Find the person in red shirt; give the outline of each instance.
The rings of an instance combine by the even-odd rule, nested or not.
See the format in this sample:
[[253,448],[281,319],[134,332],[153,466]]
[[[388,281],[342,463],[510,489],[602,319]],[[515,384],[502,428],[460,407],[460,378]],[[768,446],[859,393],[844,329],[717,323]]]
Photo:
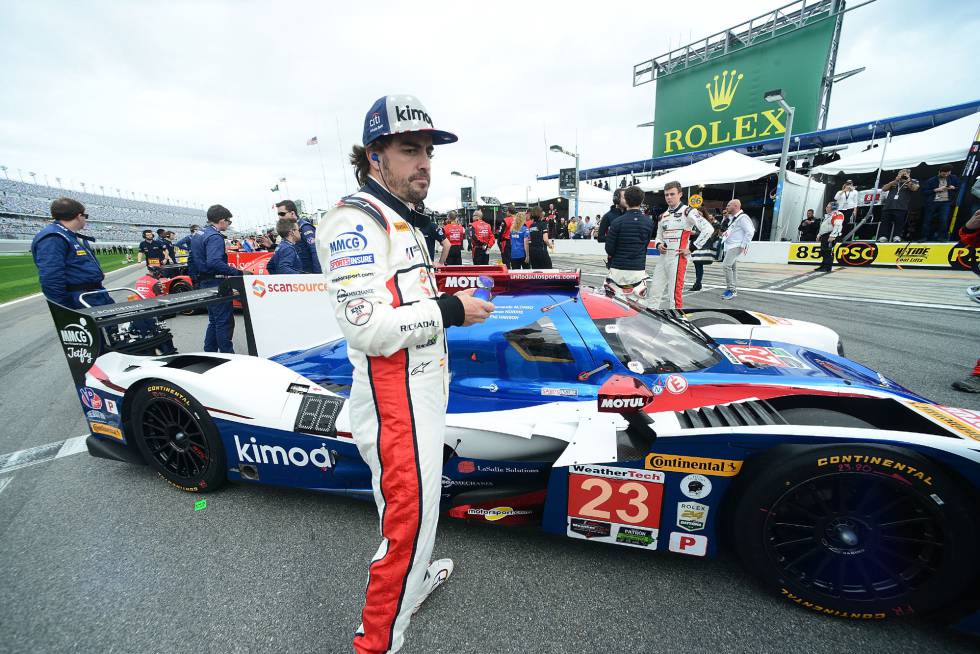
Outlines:
[[447,223],[440,230],[439,238],[441,242],[449,241],[449,248],[443,247],[440,260],[440,265],[462,265],[462,246],[465,236],[465,230],[458,222],[458,218],[455,211],[450,211],[447,217]]
[[496,235],[501,254],[502,263],[509,268],[511,260],[510,255],[510,232],[514,219],[513,208],[510,208],[504,219],[498,228]]
[[[959,231],[959,238],[962,243],[970,247],[980,247],[980,211],[978,209]],[[980,393],[980,359],[978,359],[970,376],[963,380],[952,383],[954,389],[964,392],[975,393]],[[978,263],[975,259],[973,263],[974,271],[980,273]],[[971,291],[971,297],[978,298]],[[974,287],[970,290],[980,289],[980,287]]]
[[495,240],[491,226],[483,220],[483,216],[482,211],[478,210],[473,213],[473,221],[470,226],[470,232],[469,239],[472,252],[472,260],[474,265],[489,265],[489,251],[495,243]]

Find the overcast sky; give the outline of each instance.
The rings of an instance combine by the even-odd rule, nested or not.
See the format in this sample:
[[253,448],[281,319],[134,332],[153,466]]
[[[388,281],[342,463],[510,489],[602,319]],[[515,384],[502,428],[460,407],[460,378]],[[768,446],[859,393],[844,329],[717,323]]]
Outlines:
[[[285,176],[291,195],[325,208],[355,186],[341,155],[360,142],[364,114],[376,98],[389,93],[414,93],[425,104],[437,127],[457,132],[460,142],[437,149],[429,205],[452,204],[467,181],[448,174],[455,169],[478,177],[481,194],[503,184],[524,184],[571,161],[547,151],[546,142],[580,149],[583,168],[647,158],[651,150],[651,130],[635,125],[652,120],[654,84],[632,88],[632,65],[778,7],[778,0],[688,0],[682,3],[525,2],[374,2],[124,1],[108,2],[0,1],[0,55],[3,65],[0,111],[0,160],[14,179],[19,169],[68,184],[114,193],[116,188],[200,204],[225,203],[236,215],[238,226],[271,222],[272,186]],[[866,66],[867,71],[834,87],[829,127],[975,100],[980,94],[975,45],[980,23],[976,0],[956,0],[940,3],[880,0],[846,15],[836,71]],[[314,134],[320,139],[327,190],[318,149],[304,144]]]

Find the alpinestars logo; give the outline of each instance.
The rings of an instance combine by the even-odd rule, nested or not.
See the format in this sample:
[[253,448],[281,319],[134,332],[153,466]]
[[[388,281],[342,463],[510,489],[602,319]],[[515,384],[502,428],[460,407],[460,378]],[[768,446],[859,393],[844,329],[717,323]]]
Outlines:
[[410,105],[406,105],[402,107],[395,106],[396,117],[398,121],[409,121],[407,120],[423,121],[431,127],[433,126],[432,120],[427,113],[419,109],[411,107]]
[[301,447],[293,447],[289,449],[276,445],[258,444],[256,437],[250,437],[248,442],[242,443],[236,433],[234,440],[239,461],[244,463],[281,465],[303,467],[311,464],[321,468],[330,468],[333,464],[330,452],[324,445],[309,452]]

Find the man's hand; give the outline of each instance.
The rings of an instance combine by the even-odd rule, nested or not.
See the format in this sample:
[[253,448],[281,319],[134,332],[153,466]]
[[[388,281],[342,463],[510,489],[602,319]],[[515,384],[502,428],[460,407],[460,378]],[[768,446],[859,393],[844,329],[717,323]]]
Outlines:
[[663,243],[658,243],[657,246],[658,251],[662,254],[666,253],[667,249],[666,245]]
[[465,316],[463,326],[467,326],[484,322],[494,310],[494,305],[478,298],[474,297],[475,288],[469,288],[455,294],[461,301],[464,308]]
[[747,255],[749,249],[748,246],[743,246],[741,249],[741,255],[743,256]]
[[690,249],[685,247],[686,248],[679,248],[677,253],[681,256],[689,256],[690,254]]

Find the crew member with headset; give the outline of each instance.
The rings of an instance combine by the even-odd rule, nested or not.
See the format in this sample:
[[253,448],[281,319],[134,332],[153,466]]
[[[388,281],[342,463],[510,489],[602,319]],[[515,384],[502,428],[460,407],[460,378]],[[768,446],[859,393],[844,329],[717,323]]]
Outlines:
[[[222,277],[240,276],[247,273],[229,265],[225,244],[225,237],[222,233],[232,224],[232,213],[221,205],[212,205],[207,212],[208,225],[199,237],[191,240],[191,257],[195,262],[200,288],[212,288],[220,285]],[[207,306],[209,322],[204,341],[204,351],[211,352],[234,353],[232,338],[234,330],[234,321],[232,299]]]
[[474,265],[489,265],[489,250],[493,247],[495,240],[490,224],[484,221],[482,211],[478,210],[473,213],[473,221],[470,226],[469,240],[472,252],[472,261]]
[[[465,236],[465,230],[458,222],[458,217],[456,211],[450,211],[447,216],[447,224],[438,230],[439,238],[443,245],[440,260],[440,265],[462,265],[462,247]],[[445,247],[447,242],[449,247]]]
[[530,212],[532,223],[529,228],[528,251],[531,269],[552,269],[552,263],[548,249],[553,249],[554,245],[549,236],[549,223],[540,207],[536,206]]
[[455,567],[449,558],[430,562],[439,517],[449,371],[445,331],[450,327],[486,321],[494,306],[474,296],[475,288],[451,295],[439,293],[419,229],[430,221],[421,205],[429,190],[431,159],[434,146],[456,142],[456,135],[435,128],[429,113],[414,95],[380,97],[365,115],[362,145],[354,145],[350,158],[361,190],[343,199],[324,219],[317,248],[328,262],[326,277],[330,303],[347,343],[347,354],[354,368],[348,403],[354,442],[372,473],[372,486],[380,520],[381,541],[370,566],[361,626],[354,632],[353,647],[357,654],[395,653],[402,647],[406,626],[427,597],[449,577]]
[[300,240],[296,245],[296,249],[305,273],[321,274],[322,271],[316,248],[316,229],[308,219],[299,216],[296,204],[291,200],[283,200],[276,203],[278,217],[287,219],[296,222],[301,234]]
[[147,229],[142,232],[143,238],[138,247],[138,262],[146,261],[147,268],[162,266],[165,262],[166,256],[166,248],[162,241],[154,237],[154,231]]

